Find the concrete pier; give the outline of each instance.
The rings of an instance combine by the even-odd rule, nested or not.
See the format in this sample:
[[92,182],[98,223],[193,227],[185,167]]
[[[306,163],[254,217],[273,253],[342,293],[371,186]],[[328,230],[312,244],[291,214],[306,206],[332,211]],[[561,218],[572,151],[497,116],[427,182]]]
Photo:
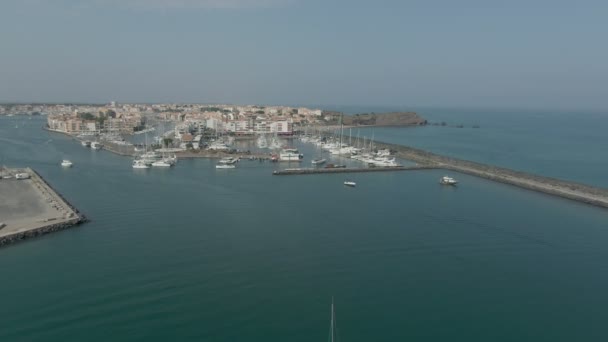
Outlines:
[[[23,169],[3,169],[1,173],[5,176],[12,175],[12,177],[0,179],[0,222],[4,225],[0,229],[0,246],[37,236],[69,228],[87,221],[86,217],[70,204],[47,183],[43,178],[30,168]],[[16,179],[15,174],[26,174],[30,177],[26,179]]]
[[407,167],[401,166],[395,167],[384,167],[362,168],[295,168],[291,169],[277,170],[273,171],[273,175],[307,175],[311,174],[344,173],[353,173],[376,172],[400,171],[423,170],[437,168],[432,166],[411,166]]

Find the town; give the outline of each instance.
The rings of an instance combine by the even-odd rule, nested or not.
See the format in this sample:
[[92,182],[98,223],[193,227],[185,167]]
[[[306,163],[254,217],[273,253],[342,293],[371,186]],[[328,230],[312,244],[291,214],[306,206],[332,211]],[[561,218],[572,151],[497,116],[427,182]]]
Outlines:
[[263,106],[249,105],[245,106],[189,104],[119,104],[112,102],[106,105],[46,104],[28,104],[0,105],[0,115],[47,115],[47,122],[49,130],[75,135],[118,134],[136,134],[151,128],[147,122],[169,122],[182,127],[199,129],[206,128],[219,132],[241,136],[271,133],[282,135],[292,135],[296,127],[308,125],[322,125],[336,121],[335,114],[325,116],[321,109],[297,108],[282,106]]

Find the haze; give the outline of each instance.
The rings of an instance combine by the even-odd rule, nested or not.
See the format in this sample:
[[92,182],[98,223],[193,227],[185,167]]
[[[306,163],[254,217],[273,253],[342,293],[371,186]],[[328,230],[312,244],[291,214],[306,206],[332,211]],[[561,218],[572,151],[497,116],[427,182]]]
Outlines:
[[608,19],[608,4],[602,1],[356,1],[280,0],[91,0],[3,0],[0,4],[0,102],[181,102],[270,104],[458,106],[577,108],[608,109],[608,104]]

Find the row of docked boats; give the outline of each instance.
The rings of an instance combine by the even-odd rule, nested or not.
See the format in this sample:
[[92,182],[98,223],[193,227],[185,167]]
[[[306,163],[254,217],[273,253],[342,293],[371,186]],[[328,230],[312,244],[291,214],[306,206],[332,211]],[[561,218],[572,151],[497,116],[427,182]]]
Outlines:
[[133,161],[132,166],[135,169],[147,169],[153,167],[168,168],[174,166],[177,162],[177,158],[175,155],[171,156],[165,156],[158,153],[159,152],[151,151],[142,154],[137,158]]
[[98,150],[102,149],[103,145],[100,143],[96,141],[91,141],[84,140],[80,142],[83,147],[94,149],[92,150]]
[[220,159],[216,165],[216,169],[232,169],[236,168],[236,163],[238,163],[240,159],[238,158],[229,157],[225,157],[225,158]]

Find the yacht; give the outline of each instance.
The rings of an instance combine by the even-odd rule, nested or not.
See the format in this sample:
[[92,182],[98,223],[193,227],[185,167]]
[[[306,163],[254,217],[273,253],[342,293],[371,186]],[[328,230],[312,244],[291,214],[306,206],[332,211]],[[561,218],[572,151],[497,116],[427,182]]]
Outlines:
[[313,160],[312,159],[312,164],[315,165],[320,165],[325,163],[326,161],[326,159],[322,158],[318,158]]
[[165,159],[161,159],[161,160],[154,161],[151,165],[154,167],[170,167],[173,165],[169,160]]
[[72,167],[73,163],[71,161],[67,160],[62,160],[61,165],[63,167]]
[[236,167],[234,164],[234,163],[222,159],[215,165],[216,169],[235,169]]
[[133,161],[132,167],[135,169],[149,169],[150,167],[145,161],[140,159],[137,159]]
[[240,160],[237,158],[230,157],[226,157],[221,159],[220,159],[219,163],[224,164],[234,164],[238,162]]
[[284,149],[280,152],[279,157],[279,161],[300,161],[303,157],[303,155],[299,153],[298,149],[292,148],[287,148],[289,149]]
[[454,178],[446,176],[444,176],[440,179],[440,183],[446,185],[455,185],[458,183]]
[[355,187],[356,186],[356,182],[350,180],[346,180],[344,183],[344,185],[352,187]]

